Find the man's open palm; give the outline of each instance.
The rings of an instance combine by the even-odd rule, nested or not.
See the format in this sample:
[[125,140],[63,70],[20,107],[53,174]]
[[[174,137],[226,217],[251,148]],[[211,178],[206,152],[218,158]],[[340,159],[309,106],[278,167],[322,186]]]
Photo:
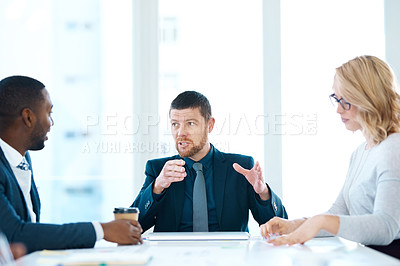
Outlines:
[[267,187],[265,183],[261,168],[258,161],[256,163],[252,169],[248,170],[236,163],[233,164],[233,167],[236,171],[245,176],[245,177],[248,181],[253,187],[255,192],[258,194],[262,193],[266,188]]

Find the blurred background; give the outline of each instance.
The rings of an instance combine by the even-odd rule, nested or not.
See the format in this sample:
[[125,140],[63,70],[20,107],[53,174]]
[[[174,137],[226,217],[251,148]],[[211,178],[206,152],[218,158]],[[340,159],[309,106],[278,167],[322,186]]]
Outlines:
[[[334,201],[344,181],[351,153],[364,139],[360,134],[347,131],[329,100],[335,68],[356,56],[367,54],[377,56],[389,62],[399,77],[400,71],[399,0],[202,0],[1,0],[0,5],[0,79],[13,75],[26,75],[36,78],[45,84],[52,98],[55,125],[50,133],[44,150],[32,153],[35,178],[42,201],[42,222],[60,223],[92,220],[107,221],[113,219],[113,207],[130,206],[143,184],[145,163],[149,159],[176,154],[169,126],[168,115],[170,102],[183,90],[198,90],[210,100],[217,125],[211,135],[211,142],[221,151],[250,155],[262,165],[267,182],[282,199],[291,219],[326,211]],[[258,225],[251,220],[250,233],[259,234]]]

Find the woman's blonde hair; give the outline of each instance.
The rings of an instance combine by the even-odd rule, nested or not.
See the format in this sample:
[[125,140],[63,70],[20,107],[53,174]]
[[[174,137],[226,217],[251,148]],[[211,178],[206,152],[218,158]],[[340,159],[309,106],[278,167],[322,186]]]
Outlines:
[[390,134],[399,131],[400,123],[400,95],[396,92],[397,86],[396,79],[392,69],[388,64],[376,57],[372,56],[360,56],[349,61],[336,69],[336,76],[337,88],[342,97],[352,105],[358,107],[357,119],[361,126],[364,136],[375,144],[379,144]]

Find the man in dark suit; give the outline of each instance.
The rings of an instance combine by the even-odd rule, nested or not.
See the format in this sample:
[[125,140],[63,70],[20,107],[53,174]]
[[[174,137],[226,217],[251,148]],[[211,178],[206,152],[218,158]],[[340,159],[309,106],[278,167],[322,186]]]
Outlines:
[[[279,198],[265,182],[258,162],[254,165],[253,157],[220,152],[209,142],[208,135],[213,129],[215,120],[211,115],[211,107],[207,98],[198,92],[187,91],[178,95],[171,104],[170,110],[171,130],[176,144],[176,148],[179,154],[171,157],[151,160],[147,162],[145,173],[146,177],[143,187],[132,205],[140,208],[139,221],[145,231],[154,226],[154,232],[203,231],[248,231],[248,214],[250,209],[256,221],[261,225],[276,215],[287,219],[287,213]],[[201,163],[205,182],[206,194],[206,207],[205,214],[207,218],[205,230],[197,230],[198,219],[195,204],[194,188],[198,171],[192,168],[197,163]]]
[[19,242],[26,246],[28,253],[36,250],[49,249],[85,248],[93,247],[96,241],[101,239],[122,244],[135,244],[142,242],[141,235],[141,227],[137,221],[117,220],[106,223],[92,222],[73,223],[60,225],[39,223],[40,219],[40,200],[32,172],[32,164],[28,150],[40,150],[44,148],[44,143],[47,139],[47,134],[54,123],[51,115],[53,106],[47,91],[42,83],[32,78],[21,76],[11,76],[0,81],[0,221],[0,229],[6,236],[9,242]]

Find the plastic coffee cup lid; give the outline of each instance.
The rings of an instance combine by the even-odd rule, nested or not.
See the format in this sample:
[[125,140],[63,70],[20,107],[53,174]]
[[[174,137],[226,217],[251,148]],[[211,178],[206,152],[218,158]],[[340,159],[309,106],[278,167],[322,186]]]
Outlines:
[[117,207],[119,208],[114,208],[114,213],[139,213],[139,209],[136,207],[128,207],[130,208],[122,207]]

